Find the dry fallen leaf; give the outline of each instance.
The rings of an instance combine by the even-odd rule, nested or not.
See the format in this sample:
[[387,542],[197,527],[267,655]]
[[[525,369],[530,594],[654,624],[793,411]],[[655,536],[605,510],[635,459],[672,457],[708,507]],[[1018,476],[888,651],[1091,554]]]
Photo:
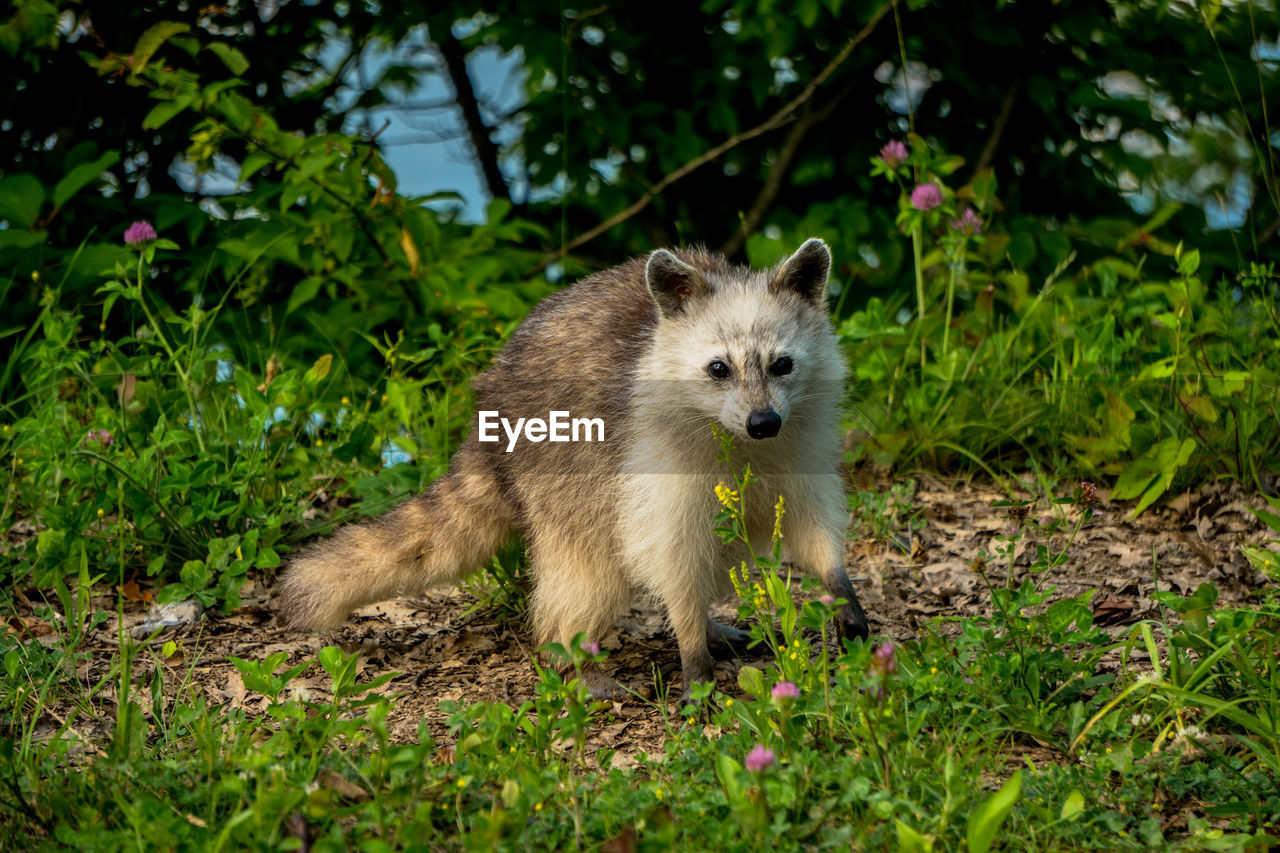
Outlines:
[[1093,602],[1094,623],[1101,627],[1124,624],[1132,619],[1135,604],[1130,600],[1114,598],[1105,598]]
[[346,779],[335,771],[326,768],[317,775],[316,782],[323,787],[329,789],[345,799],[355,802],[367,802],[372,796],[360,786]]
[[131,578],[123,584],[120,588],[121,593],[127,601],[150,604],[153,599],[153,595],[151,591],[141,589],[135,578]]

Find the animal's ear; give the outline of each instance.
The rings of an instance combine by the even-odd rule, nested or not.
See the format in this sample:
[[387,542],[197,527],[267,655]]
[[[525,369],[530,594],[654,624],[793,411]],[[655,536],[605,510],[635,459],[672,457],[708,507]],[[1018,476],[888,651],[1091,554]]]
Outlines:
[[827,290],[827,282],[832,260],[830,251],[824,240],[817,238],[810,238],[786,261],[782,265],[771,283],[771,289],[778,291],[793,291],[810,301],[820,305],[825,305]]
[[670,251],[659,249],[650,254],[646,267],[646,281],[647,287],[662,316],[673,316],[683,311],[688,301],[693,297],[705,294],[710,289],[697,270],[679,260]]

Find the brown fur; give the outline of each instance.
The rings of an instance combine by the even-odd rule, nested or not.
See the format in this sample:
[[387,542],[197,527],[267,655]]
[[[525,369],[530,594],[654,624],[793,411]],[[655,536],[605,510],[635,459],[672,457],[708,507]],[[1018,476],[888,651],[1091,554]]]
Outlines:
[[[481,564],[514,533],[526,541],[534,584],[530,613],[538,642],[568,642],[577,631],[599,639],[640,588],[663,599],[680,645],[686,682],[710,678],[707,638],[719,636],[706,616],[708,603],[725,589],[725,570],[732,555],[710,531],[715,509],[713,486],[730,475],[716,464],[707,422],[731,414],[730,428],[741,435],[740,409],[768,407],[776,398],[789,416],[779,438],[745,442],[743,450],[764,488],[750,521],[758,536],[773,526],[769,508],[780,492],[787,499],[786,542],[797,565],[820,573],[829,590],[850,600],[844,622],[852,633],[866,635],[866,624],[843,569],[842,545],[847,513],[837,471],[839,452],[835,396],[844,373],[824,305],[829,254],[821,241],[810,241],[783,267],[765,272],[730,266],[723,257],[695,250],[662,255],[647,272],[643,257],[586,278],[537,305],[476,385],[478,410],[496,410],[507,419],[546,417],[552,409],[605,420],[604,442],[522,444],[508,454],[506,441],[481,443],[475,428],[453,459],[450,471],[427,491],[370,523],[350,526],[296,555],[279,589],[282,612],[292,626],[315,629],[335,627],[356,607],[434,585],[451,583]],[[735,383],[712,383],[701,363],[688,363],[693,344],[723,347],[742,361]],[[792,345],[813,381],[806,387],[801,369],[785,380],[766,375],[760,347]],[[709,412],[707,399],[722,407]]]

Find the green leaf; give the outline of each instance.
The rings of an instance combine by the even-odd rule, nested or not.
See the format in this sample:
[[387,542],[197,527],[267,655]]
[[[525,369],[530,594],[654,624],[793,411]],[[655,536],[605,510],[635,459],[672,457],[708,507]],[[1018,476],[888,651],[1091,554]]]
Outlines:
[[203,590],[212,582],[212,576],[204,561],[198,560],[191,560],[184,563],[180,571],[180,577],[182,584],[193,591]]
[[150,130],[159,128],[183,111],[190,104],[190,99],[186,97],[180,97],[164,101],[156,105],[142,120],[142,128]]
[[1198,270],[1200,263],[1200,255],[1198,249],[1194,249],[1188,252],[1182,253],[1178,261],[1178,274],[1184,277],[1194,275]]
[[166,21],[155,24],[143,33],[136,43],[132,53],[132,77],[135,77],[143,71],[157,50],[171,37],[190,31],[190,26],[184,23],[171,21]]
[[15,229],[27,229],[36,222],[41,207],[45,199],[45,189],[37,178],[30,174],[22,173],[7,177],[0,181],[0,219],[8,220],[10,230]]
[[219,57],[233,75],[242,76],[249,67],[249,61],[241,51],[234,47],[222,42],[215,42],[208,45],[209,50]]
[[38,533],[36,550],[39,557],[51,559],[60,559],[66,552],[66,536],[64,531],[53,528],[48,528]]
[[171,583],[160,589],[156,596],[156,602],[160,604],[170,604],[177,603],[191,599],[194,595],[193,591],[189,589],[182,583]]
[[756,697],[762,697],[765,693],[764,678],[761,670],[751,666],[743,666],[738,672],[738,683],[740,688],[749,695]]
[[291,313],[303,305],[311,301],[318,295],[323,279],[319,276],[309,276],[298,283],[291,292],[287,305],[286,312]]
[[265,408],[267,401],[266,396],[258,390],[255,377],[247,370],[242,368],[236,368],[233,375],[233,382],[241,399],[250,412],[256,414]]
[[259,170],[275,161],[274,156],[260,149],[250,152],[244,159],[241,169],[239,180],[243,182],[255,176]]
[[1240,552],[1256,569],[1264,574],[1274,582],[1280,579],[1280,554],[1258,545],[1240,545]]
[[1197,446],[1193,439],[1187,438],[1179,442],[1175,436],[1161,441],[1154,449],[1154,454],[1158,477],[1142,496],[1131,517],[1136,517],[1157,500],[1169,489],[1178,471],[1187,464]]
[[119,162],[120,156],[117,151],[107,151],[92,163],[83,163],[73,168],[55,185],[52,195],[52,201],[55,207],[61,207],[78,192],[90,183],[97,179],[101,174]]
[[312,366],[305,374],[305,381],[310,384],[318,383],[328,376],[333,359],[333,354],[325,354],[316,360]]
[[349,693],[354,685],[354,679],[358,656],[353,653],[349,655],[337,647],[327,646],[320,650],[318,660],[331,677],[333,684],[333,690],[335,697],[341,696]]
[[1084,811],[1084,795],[1078,790],[1072,790],[1064,802],[1062,808],[1060,815],[1060,819],[1065,820],[1072,820]]
[[975,201],[984,206],[994,199],[997,187],[997,182],[993,169],[987,168],[975,175],[972,181],[973,194]]
[[989,850],[1000,827],[1020,797],[1021,791],[1021,770],[1017,770],[1001,789],[974,811],[968,820],[967,833],[967,842],[969,853],[985,853]]
[[746,784],[744,778],[745,770],[735,759],[723,752],[718,752],[715,759],[717,775],[725,791],[727,800],[732,807],[741,807],[746,801]]
[[897,836],[899,853],[929,853],[933,850],[932,840],[923,835],[899,819],[895,819],[895,827]]
[[1203,396],[1182,395],[1178,398],[1187,412],[1199,419],[1211,423],[1216,423],[1218,419],[1218,414],[1217,410],[1209,399]]
[[31,248],[44,242],[47,237],[47,231],[32,231],[15,229],[0,230],[0,249],[9,248],[17,248],[22,249]]
[[1245,506],[1252,513],[1261,521],[1266,524],[1275,532],[1280,533],[1280,515],[1261,510],[1257,510],[1251,507]]
[[1155,469],[1154,460],[1148,456],[1144,456],[1132,461],[1124,470],[1117,479],[1111,494],[1112,500],[1128,500],[1139,497],[1157,477],[1158,473]]
[[945,177],[953,173],[964,165],[965,161],[963,157],[956,155],[944,155],[935,160],[931,165],[930,171],[939,176]]
[[810,28],[814,27],[817,21],[821,8],[817,0],[801,0],[795,7],[795,12],[798,19],[805,28]]

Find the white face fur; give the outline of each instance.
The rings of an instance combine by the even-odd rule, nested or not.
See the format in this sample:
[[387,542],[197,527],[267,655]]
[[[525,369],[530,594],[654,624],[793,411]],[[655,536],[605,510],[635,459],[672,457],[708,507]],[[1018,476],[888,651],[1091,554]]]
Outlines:
[[724,276],[692,269],[665,252],[653,254],[648,271],[649,287],[659,305],[661,317],[643,379],[663,379],[663,394],[672,406],[672,414],[713,419],[737,437],[749,441],[786,437],[788,421],[803,416],[806,407],[829,405],[843,378],[843,367],[826,313],[826,280],[831,256],[824,243],[811,239],[778,270]]

